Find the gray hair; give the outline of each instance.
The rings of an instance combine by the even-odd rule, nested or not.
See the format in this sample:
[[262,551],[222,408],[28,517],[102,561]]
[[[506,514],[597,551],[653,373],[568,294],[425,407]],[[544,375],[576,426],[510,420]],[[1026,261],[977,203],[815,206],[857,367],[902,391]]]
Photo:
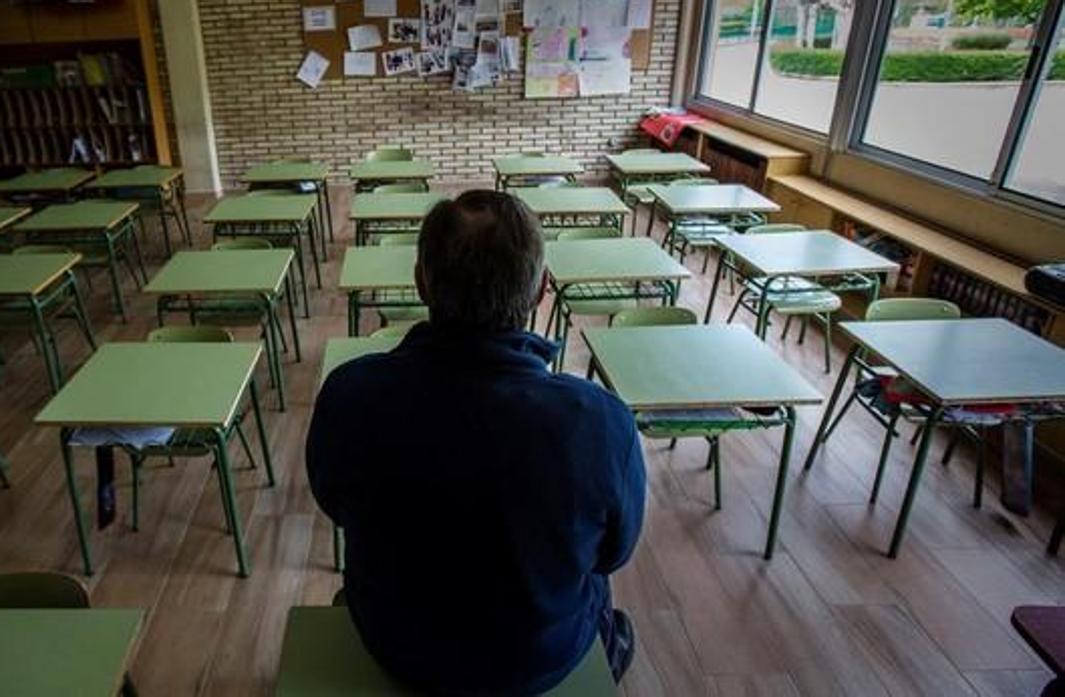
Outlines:
[[539,296],[544,260],[543,234],[537,217],[519,200],[505,193],[471,189],[454,200],[438,203],[423,221],[418,246],[418,259],[423,281],[423,300],[429,307],[432,323],[495,331],[520,329],[524,326]]

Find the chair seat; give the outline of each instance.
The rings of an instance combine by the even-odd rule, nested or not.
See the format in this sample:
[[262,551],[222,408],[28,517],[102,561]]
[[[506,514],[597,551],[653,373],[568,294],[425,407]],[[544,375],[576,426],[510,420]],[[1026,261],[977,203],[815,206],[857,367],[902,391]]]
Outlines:
[[641,205],[650,205],[654,203],[655,197],[650,191],[649,187],[660,182],[646,181],[644,182],[635,182],[628,185],[625,190],[625,198],[630,199]]
[[[772,286],[768,292],[767,299],[773,310],[782,315],[820,314],[834,312],[842,306],[841,298],[831,291],[825,290],[817,283],[801,277],[778,277],[773,279]],[[763,292],[769,279],[762,277],[749,280],[745,285],[757,298]]]
[[718,242],[721,238],[735,234],[731,227],[716,221],[708,221],[704,223],[694,222],[687,222],[676,225],[675,234],[691,247],[716,247]]
[[389,324],[400,322],[409,323],[418,322],[429,319],[429,312],[427,306],[416,306],[412,307],[379,308],[378,313]]
[[570,314],[588,316],[610,316],[625,310],[636,308],[638,302],[634,299],[606,299],[602,300],[587,300],[565,301]]

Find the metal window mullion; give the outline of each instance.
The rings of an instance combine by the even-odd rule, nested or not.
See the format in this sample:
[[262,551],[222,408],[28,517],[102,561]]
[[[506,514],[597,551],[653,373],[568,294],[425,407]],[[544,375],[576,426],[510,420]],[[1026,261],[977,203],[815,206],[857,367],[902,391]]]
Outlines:
[[[693,98],[703,97],[702,90],[705,80],[707,61],[707,51],[710,45],[710,32],[713,24],[712,20],[715,0],[705,0],[702,4],[702,15],[700,22],[702,27],[700,44],[696,54],[697,67],[692,73],[692,82],[689,86],[689,95]],[[708,94],[704,96],[709,98]]]
[[844,152],[851,141],[851,134],[857,119],[863,86],[870,79],[875,80],[875,75],[869,76],[870,64],[873,58],[872,43],[866,39],[874,34],[880,7],[891,4],[890,0],[855,3],[851,29],[847,41],[840,79],[827,135],[830,152]]
[[759,33],[758,56],[756,63],[750,98],[747,108],[750,113],[756,113],[755,107],[760,87],[761,75],[766,54],[767,42],[773,12],[776,0],[763,0],[764,4],[762,12],[762,26]]
[[999,153],[996,163],[989,180],[990,185],[996,189],[1003,189],[1017,153],[1020,148],[1040,91],[1050,66],[1061,16],[1063,0],[1050,0],[1045,7],[1036,34],[1035,40],[1023,79]]
[[875,92],[878,85],[881,68],[885,55],[891,27],[891,22],[895,9],[895,0],[882,0],[877,6],[869,48],[868,58],[864,67],[864,75],[854,112],[854,120],[849,126],[848,148],[860,145],[863,140]]

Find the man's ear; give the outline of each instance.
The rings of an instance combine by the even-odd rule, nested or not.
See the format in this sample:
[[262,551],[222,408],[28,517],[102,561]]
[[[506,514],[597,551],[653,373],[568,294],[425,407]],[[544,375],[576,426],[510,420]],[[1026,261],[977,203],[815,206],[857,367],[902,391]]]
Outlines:
[[420,262],[416,262],[415,271],[415,281],[418,294],[423,304],[429,305],[427,286],[423,268]]

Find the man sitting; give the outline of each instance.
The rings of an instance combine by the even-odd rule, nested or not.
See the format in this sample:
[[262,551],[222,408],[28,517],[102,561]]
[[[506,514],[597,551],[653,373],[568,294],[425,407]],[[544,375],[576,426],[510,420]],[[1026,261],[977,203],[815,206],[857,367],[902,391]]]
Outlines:
[[335,370],[324,383],[314,411],[306,451],[309,479],[317,502],[346,535],[345,597],[353,620],[368,650],[395,678],[436,695],[528,695],[542,693],[562,681],[600,637],[617,680],[632,661],[634,635],[629,619],[612,605],[608,576],[629,560],[644,518],[645,474],[641,448],[631,413],[616,397],[590,382],[547,370],[557,347],[523,328],[545,290],[542,231],[525,205],[502,192],[470,191],[431,210],[420,233],[416,274],[419,294],[429,308],[430,320],[414,327],[394,351],[353,360]]

